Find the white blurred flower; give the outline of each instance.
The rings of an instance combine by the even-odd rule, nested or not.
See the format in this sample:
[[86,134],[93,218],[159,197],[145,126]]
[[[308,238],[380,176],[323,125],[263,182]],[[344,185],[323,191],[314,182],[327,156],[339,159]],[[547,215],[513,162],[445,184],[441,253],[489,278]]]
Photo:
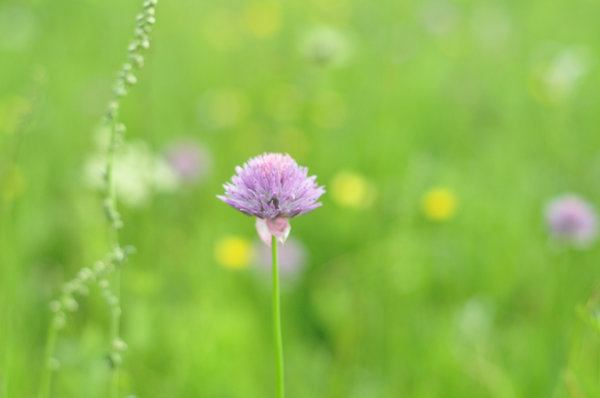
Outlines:
[[458,21],[458,12],[454,4],[448,1],[440,0],[429,0],[422,3],[419,11],[421,22],[426,31],[431,34],[437,36],[442,36],[451,32],[455,27]]
[[455,315],[455,324],[458,335],[459,341],[466,344],[473,344],[477,345],[486,341],[491,331],[494,315],[494,311],[490,304],[477,298],[470,298],[464,305]]
[[34,37],[36,28],[34,16],[32,12],[26,8],[15,5],[7,4],[2,4],[0,7],[0,48],[8,50],[22,50],[29,46]]
[[325,66],[336,67],[341,66],[347,62],[351,55],[351,47],[347,36],[340,31],[327,26],[320,26],[314,28],[306,33],[301,40],[300,45],[301,52],[308,60],[320,65]]
[[[163,157],[153,153],[143,141],[129,141],[119,148],[115,160],[115,183],[119,201],[130,207],[138,207],[147,203],[154,193],[173,192],[179,185],[179,180],[174,171]],[[84,175],[85,183],[91,188],[101,190],[105,187],[104,175],[106,166],[106,154],[105,145],[101,144],[96,152],[89,157],[84,168]],[[98,137],[98,142],[105,142],[102,137]]]
[[483,3],[480,5],[476,6],[472,16],[471,25],[473,33],[480,47],[484,50],[497,50],[505,45],[511,33],[512,23],[510,16],[506,9],[499,3]]
[[539,50],[538,59],[534,65],[534,89],[538,89],[533,93],[540,99],[547,102],[560,102],[571,96],[579,85],[582,79],[588,72],[590,68],[590,57],[587,49],[578,47],[570,47],[559,49],[550,49],[550,47],[544,47]]
[[547,73],[545,77],[545,83],[551,90],[560,96],[566,96],[571,93],[580,79],[587,73],[588,67],[587,56],[580,51],[575,49],[565,49],[556,55],[548,66]]

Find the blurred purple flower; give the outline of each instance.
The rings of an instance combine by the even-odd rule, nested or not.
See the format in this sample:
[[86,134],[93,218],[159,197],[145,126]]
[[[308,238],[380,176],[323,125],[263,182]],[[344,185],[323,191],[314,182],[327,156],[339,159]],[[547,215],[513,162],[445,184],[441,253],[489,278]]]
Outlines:
[[299,166],[290,156],[277,153],[266,153],[251,159],[241,167],[236,167],[236,172],[231,181],[223,185],[225,189],[225,196],[219,195],[217,197],[234,208],[248,215],[257,217],[256,228],[261,238],[267,245],[271,245],[271,235],[275,236],[280,242],[284,242],[290,231],[289,218],[307,213],[322,205],[317,201],[324,192],[324,188],[316,183],[316,176],[308,176],[308,168]]
[[561,240],[580,246],[586,246],[593,242],[596,236],[597,230],[597,216],[595,211],[591,205],[577,195],[569,194],[554,199],[549,202],[546,208],[546,218],[549,229],[552,236]]
[[[297,276],[305,267],[307,263],[307,253],[304,245],[299,241],[292,238],[279,247],[279,269],[282,276],[291,279]],[[255,255],[255,261],[259,271],[266,273],[270,273],[272,269],[271,262],[271,254],[270,249],[266,246],[261,244],[256,246]]]
[[169,146],[166,152],[167,159],[172,168],[181,180],[185,182],[198,182],[205,178],[210,173],[212,166],[212,160],[210,154],[207,149],[192,139],[187,139],[178,141]]

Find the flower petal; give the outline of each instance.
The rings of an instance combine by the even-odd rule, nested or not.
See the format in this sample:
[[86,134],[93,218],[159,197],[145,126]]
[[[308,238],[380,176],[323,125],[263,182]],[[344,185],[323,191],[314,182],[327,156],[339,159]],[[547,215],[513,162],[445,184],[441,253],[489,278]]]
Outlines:
[[288,217],[277,217],[273,219],[265,219],[257,217],[255,224],[256,229],[261,239],[267,246],[271,247],[271,237],[275,236],[278,242],[284,243],[289,235],[291,228]]
[[256,219],[255,226],[259,236],[264,243],[268,246],[270,247],[271,245],[271,233],[270,233],[266,223],[266,220],[258,217]]
[[291,230],[291,228],[288,217],[280,217],[282,216],[271,219],[267,219],[266,224],[268,228],[272,235],[274,235],[279,242],[284,243],[287,239]]

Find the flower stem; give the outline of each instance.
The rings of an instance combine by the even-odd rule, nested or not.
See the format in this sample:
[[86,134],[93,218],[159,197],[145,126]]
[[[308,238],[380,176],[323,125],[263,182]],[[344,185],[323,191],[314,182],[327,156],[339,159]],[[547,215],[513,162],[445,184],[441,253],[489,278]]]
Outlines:
[[[113,284],[114,288],[114,294],[116,299],[115,304],[111,309],[111,343],[113,346],[112,350],[114,350],[114,343],[120,339],[120,320],[121,310],[119,302],[120,300],[120,266],[115,271]],[[112,370],[110,388],[110,398],[118,398],[119,394],[119,367],[121,359],[119,353],[113,352],[111,360]]]
[[284,376],[283,353],[283,348],[281,326],[280,301],[278,268],[277,251],[277,241],[275,236],[272,236],[272,252],[273,268],[272,272],[273,280],[273,318],[274,338],[276,357],[276,374],[277,398],[284,398]]
[[53,325],[48,330],[47,338],[43,360],[42,366],[42,370],[40,387],[38,395],[39,398],[45,398],[49,396],[51,383],[51,379],[53,370],[51,364],[53,354],[57,336],[58,328]]
[[[56,311],[48,334],[41,377],[39,398],[48,398],[51,387],[52,370],[50,366],[55,364],[52,358],[55,348],[58,330],[64,326],[65,318],[64,308],[74,312],[77,308],[77,303],[71,296],[83,287],[87,291],[87,283],[98,280],[111,313],[111,324],[110,328],[111,344],[109,359],[112,371],[109,388],[110,398],[119,398],[119,367],[121,360],[121,352],[127,347],[120,337],[120,270],[126,259],[127,254],[131,252],[130,248],[123,249],[120,244],[118,231],[123,227],[117,204],[117,194],[115,174],[115,161],[117,150],[123,140],[125,126],[118,121],[120,101],[127,93],[128,89],[138,81],[134,71],[141,69],[144,63],[143,51],[150,47],[150,33],[155,22],[155,6],[158,0],[144,0],[143,10],[136,18],[135,38],[128,47],[128,61],[122,65],[113,89],[113,98],[108,105],[104,120],[110,131],[109,143],[104,178],[106,189],[103,205],[106,217],[110,227],[110,242],[111,248],[107,256],[107,262],[100,261],[95,264],[93,270],[85,268],[81,270],[77,277],[63,286],[68,304],[56,302]],[[108,278],[114,271],[115,294],[111,292]]]

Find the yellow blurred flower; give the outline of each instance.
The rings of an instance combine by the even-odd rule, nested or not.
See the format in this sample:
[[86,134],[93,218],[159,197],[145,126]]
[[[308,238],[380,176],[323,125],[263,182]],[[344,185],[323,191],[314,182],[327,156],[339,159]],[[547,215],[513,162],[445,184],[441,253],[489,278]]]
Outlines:
[[214,48],[221,51],[226,51],[231,50],[239,46],[241,34],[240,35],[239,17],[231,11],[227,9],[213,11],[206,19],[202,29],[205,40]]
[[250,3],[246,9],[245,14],[246,25],[251,33],[255,36],[261,38],[269,37],[270,36],[277,32],[281,25],[282,15],[281,7],[278,2],[271,0],[262,0]]
[[235,125],[242,120],[243,120],[248,110],[248,104],[244,93],[233,89],[221,89],[216,91],[209,92],[201,99],[201,111],[206,123],[211,127],[215,129],[229,128]]
[[227,268],[234,269],[241,269],[247,267],[253,256],[253,249],[251,243],[247,240],[243,238],[232,236],[227,236],[217,241],[215,248],[215,258],[219,264]]
[[427,218],[433,221],[445,221],[453,217],[456,211],[457,205],[456,195],[450,190],[443,188],[434,188],[425,193],[422,199],[422,203],[421,203],[424,214]]
[[312,105],[311,116],[312,121],[319,127],[326,129],[339,127],[345,121],[347,114],[347,106],[344,98],[338,93],[334,91],[323,91],[316,96]]
[[278,121],[286,123],[292,121],[297,120],[300,116],[302,108],[303,98],[301,90],[297,87],[293,85],[281,85],[270,89],[266,95],[265,104],[274,118]]
[[339,206],[357,209],[369,207],[372,203],[375,196],[375,190],[371,183],[365,178],[358,174],[346,171],[341,171],[334,178],[331,185],[331,197]]

